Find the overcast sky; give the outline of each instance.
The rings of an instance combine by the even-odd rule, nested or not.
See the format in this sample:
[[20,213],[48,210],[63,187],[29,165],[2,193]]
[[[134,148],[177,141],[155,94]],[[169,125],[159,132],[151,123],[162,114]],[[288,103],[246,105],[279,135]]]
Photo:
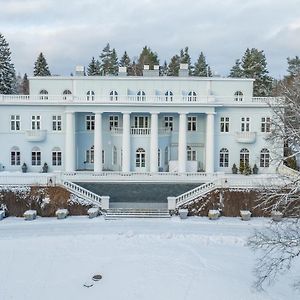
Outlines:
[[270,74],[278,78],[283,76],[286,71],[286,58],[300,55],[300,0],[154,0],[16,0],[0,0],[0,31],[9,43],[12,53],[12,59],[17,72],[32,74],[34,62],[41,51],[45,54],[52,74],[68,75],[74,71],[75,65],[87,65],[93,56],[97,57],[108,41],[117,50],[119,58],[126,49],[131,57],[137,57],[143,46],[147,45],[159,55],[160,63],[167,61],[183,47],[189,46],[193,63],[202,50],[213,70],[223,76],[227,76],[230,69],[236,59],[241,57],[247,47],[254,47],[265,51]]

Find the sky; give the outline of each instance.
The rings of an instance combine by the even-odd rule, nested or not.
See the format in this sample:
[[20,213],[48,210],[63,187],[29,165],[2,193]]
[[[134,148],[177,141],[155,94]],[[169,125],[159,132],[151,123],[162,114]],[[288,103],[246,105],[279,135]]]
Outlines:
[[119,58],[127,50],[131,58],[137,58],[143,46],[147,45],[158,54],[161,65],[187,45],[194,63],[202,50],[209,64],[214,72],[222,76],[227,76],[236,59],[241,58],[247,47],[265,51],[270,75],[278,79],[286,75],[287,57],[300,56],[300,0],[173,0],[36,0],[0,0],[0,31],[9,43],[12,54],[12,60],[18,73],[32,75],[34,63],[39,53],[44,52],[52,74],[67,75],[74,71],[76,65],[87,66],[93,56],[97,58],[107,43],[116,48]]

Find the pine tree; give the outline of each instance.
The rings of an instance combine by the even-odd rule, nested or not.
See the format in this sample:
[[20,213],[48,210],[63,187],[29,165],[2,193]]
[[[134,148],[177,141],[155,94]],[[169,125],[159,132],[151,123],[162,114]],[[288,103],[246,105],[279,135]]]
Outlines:
[[193,66],[191,64],[191,59],[189,53],[189,48],[187,47],[184,48],[186,49],[181,49],[180,52],[180,63],[184,64],[188,64],[189,75],[191,75],[193,72]]
[[235,62],[235,65],[231,68],[230,72],[229,77],[239,78],[243,77],[243,71],[241,67],[241,62],[238,58]]
[[171,59],[171,60],[168,66],[168,76],[177,76],[179,75],[180,63],[180,57],[178,55],[174,55]]
[[298,56],[293,57],[295,58],[287,58],[288,67],[287,71],[289,74],[288,78],[289,77],[291,77],[293,78],[300,75],[300,60]]
[[164,63],[160,68],[160,76],[167,76],[168,74],[168,65],[165,59]]
[[111,69],[111,60],[112,50],[110,49],[110,45],[108,42],[107,44],[102,51],[102,52],[100,55],[100,65],[101,75],[105,76],[111,74],[109,73]]
[[205,55],[201,52],[196,63],[195,64],[193,75],[195,76],[204,77],[211,77],[212,75],[212,74],[211,70],[209,66],[206,62],[206,60]]
[[88,66],[87,71],[87,75],[90,76],[99,76],[101,74],[100,71],[100,64],[98,60],[95,60],[95,59],[93,56],[92,59],[89,65]]
[[42,52],[41,52],[38,57],[34,65],[34,76],[51,76],[51,74],[46,60]]
[[11,54],[10,50],[9,45],[2,34],[0,32],[0,94],[12,94],[16,93],[16,76],[14,66],[12,62],[11,61]]
[[140,76],[142,76],[144,65],[149,65],[149,69],[153,69],[154,65],[159,65],[159,61],[157,53],[152,51],[150,48],[150,47],[145,46],[142,50],[142,51],[139,57],[137,65],[137,74]]
[[125,51],[122,57],[121,57],[119,65],[122,67],[126,67],[129,68],[131,64],[131,62],[130,58],[127,53],[126,51]]
[[110,60],[109,71],[109,75],[114,75],[115,77],[118,73],[118,68],[119,64],[117,54],[115,49],[113,48],[111,53]]
[[29,95],[29,81],[27,75],[27,73],[25,73],[23,77],[23,79],[21,85],[21,94],[25,95]]

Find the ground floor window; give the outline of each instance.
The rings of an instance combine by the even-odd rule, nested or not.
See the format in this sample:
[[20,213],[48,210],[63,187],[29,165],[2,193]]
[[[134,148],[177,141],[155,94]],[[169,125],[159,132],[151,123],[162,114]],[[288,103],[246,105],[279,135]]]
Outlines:
[[32,166],[40,166],[41,164],[41,151],[37,148],[35,149],[33,149],[32,152]]
[[53,150],[52,153],[52,165],[55,166],[61,166],[62,164],[62,152],[58,150]]
[[86,150],[86,158],[85,162],[88,163],[94,163],[94,147],[93,145],[90,149]]
[[169,147],[166,147],[165,150],[164,164],[167,165],[168,165],[169,161]]
[[197,155],[196,150],[192,149],[192,147],[188,146],[187,149],[187,160],[190,161],[196,161],[197,159]]
[[222,167],[228,167],[229,165],[229,152],[227,148],[222,148],[220,151],[219,162],[219,166]]
[[11,154],[11,164],[12,166],[16,166],[20,165],[20,151],[18,147],[14,147],[13,149],[12,147]]
[[145,167],[145,158],[146,158],[145,154],[145,150],[142,148],[138,148],[136,152],[136,167],[141,168],[141,167]]
[[161,157],[161,153],[159,148],[158,150],[158,167],[160,167]]
[[114,145],[112,153],[113,160],[112,158],[113,165],[116,165],[117,163],[117,149]]
[[242,150],[241,148],[240,155],[240,165],[247,165],[245,164],[249,165],[249,150],[245,148],[243,148]]
[[269,167],[270,161],[270,157],[269,150],[265,148],[261,150],[260,155],[260,167]]

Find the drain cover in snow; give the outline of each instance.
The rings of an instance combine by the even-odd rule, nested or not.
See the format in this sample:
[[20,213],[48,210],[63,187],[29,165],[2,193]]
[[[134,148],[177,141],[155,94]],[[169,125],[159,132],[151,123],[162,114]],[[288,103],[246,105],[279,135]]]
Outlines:
[[98,281],[102,279],[102,275],[98,274],[96,276],[95,274],[92,278],[93,281]]

